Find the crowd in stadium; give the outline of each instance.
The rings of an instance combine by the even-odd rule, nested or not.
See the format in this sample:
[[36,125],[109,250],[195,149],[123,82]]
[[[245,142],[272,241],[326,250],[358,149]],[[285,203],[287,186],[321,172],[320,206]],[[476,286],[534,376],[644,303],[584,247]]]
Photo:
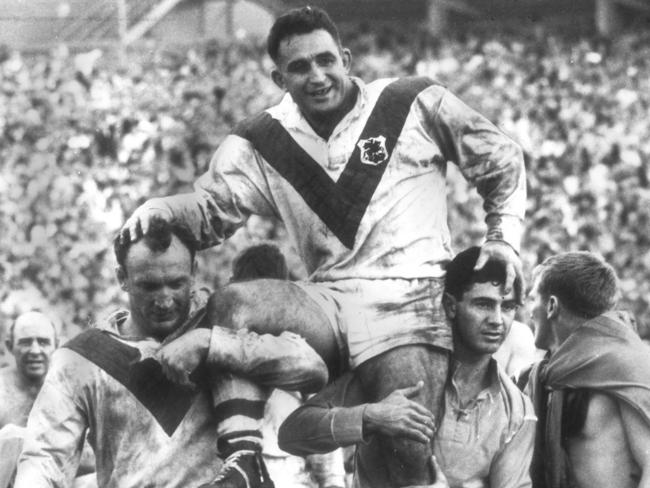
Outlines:
[[[650,187],[648,130],[650,35],[634,31],[612,40],[551,34],[540,27],[529,32],[473,30],[443,38],[391,28],[359,26],[342,40],[353,49],[352,74],[366,80],[413,75],[429,78],[363,85],[348,78],[349,52],[338,45],[338,33],[324,11],[308,6],[276,18],[267,45],[251,39],[162,48],[146,42],[126,53],[96,49],[73,53],[63,46],[35,55],[0,47],[0,307],[7,357],[0,356],[0,445],[10,447],[17,464],[0,463],[0,487],[76,478],[79,486],[195,486],[281,487],[305,475],[304,486],[340,488],[354,476],[354,486],[457,487],[478,479],[482,486],[570,486],[608,486],[648,479],[650,354],[640,338],[650,342]],[[526,367],[545,351],[544,360],[529,368],[508,369],[526,341]],[[273,389],[300,392],[283,400],[267,402]],[[9,417],[33,404],[28,426]],[[230,238],[248,212],[284,219],[251,218]],[[519,251],[517,229],[526,206],[525,231]],[[449,262],[447,218],[456,255]],[[304,265],[289,244],[289,233],[302,253]],[[523,275],[534,283],[526,302]],[[235,125],[273,105],[269,114]],[[49,366],[61,334],[66,342]],[[527,339],[512,339],[515,323]],[[439,172],[447,158],[459,165]],[[292,96],[276,106],[285,90]]]
[[[56,309],[75,332],[115,306],[119,298],[106,245],[124,220],[143,198],[188,190],[197,175],[204,171],[213,151],[235,123],[269,105],[282,95],[269,78],[270,63],[261,44],[247,40],[225,46],[214,41],[185,51],[166,49],[131,55],[138,60],[122,67],[109,53],[95,51],[75,55],[60,47],[47,55],[24,56],[4,48],[0,60],[0,229],[1,270],[0,299],[4,316],[16,316],[24,297]],[[650,315],[650,211],[648,117],[650,72],[647,34],[629,34],[610,42],[529,34],[433,39],[424,35],[407,38],[395,31],[372,32],[361,29],[345,40],[354,48],[353,73],[363,78],[408,74],[426,75],[436,78],[514,137],[525,148],[529,194],[526,236],[523,245],[523,259],[528,268],[557,250],[588,249],[602,253],[617,269],[625,292],[622,303],[635,313],[643,335]],[[276,223],[252,220],[242,237],[211,251],[204,279],[211,284],[226,282],[229,262],[247,240],[276,240],[291,254]],[[462,178],[452,179],[453,206],[450,216],[465,223],[453,226],[456,249],[475,241],[482,232],[478,196],[467,191]],[[302,273],[295,259],[295,275]]]

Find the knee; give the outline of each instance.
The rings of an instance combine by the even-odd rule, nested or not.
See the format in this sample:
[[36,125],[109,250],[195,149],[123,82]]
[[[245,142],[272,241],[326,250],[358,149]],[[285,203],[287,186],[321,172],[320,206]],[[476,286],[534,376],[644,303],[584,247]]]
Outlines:
[[206,313],[208,324],[212,326],[216,325],[233,330],[248,329],[250,322],[252,301],[250,295],[245,286],[241,284],[231,284],[217,290],[209,297],[206,309]]

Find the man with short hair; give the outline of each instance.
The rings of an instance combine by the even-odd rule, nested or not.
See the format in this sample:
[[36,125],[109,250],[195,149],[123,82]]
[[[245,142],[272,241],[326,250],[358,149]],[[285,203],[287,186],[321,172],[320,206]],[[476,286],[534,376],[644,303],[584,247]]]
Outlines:
[[8,336],[5,342],[6,349],[14,356],[15,365],[0,370],[0,429],[9,423],[21,426],[26,425],[28,415],[34,401],[42,385],[49,366],[50,358],[58,344],[58,336],[56,328],[51,319],[43,313],[38,311],[29,311],[18,316],[8,330]]
[[650,487],[650,355],[625,313],[614,311],[620,291],[614,269],[600,257],[590,252],[567,252],[550,257],[534,270],[531,296],[531,315],[536,327],[536,347],[548,350],[548,357],[533,368],[528,385],[539,420],[534,458],[531,470],[534,488],[623,488]]
[[[183,225],[154,218],[147,234],[133,242],[115,240],[118,282],[129,298],[129,309],[116,312],[102,327],[85,331],[66,344],[54,354],[51,367],[28,420],[27,434],[16,477],[16,488],[68,487],[77,467],[86,433],[96,455],[98,488],[193,487],[212,482],[222,465],[217,456],[217,437],[212,406],[211,379],[232,372],[248,376],[266,386],[313,390],[320,388],[326,380],[326,368],[321,359],[297,335],[288,333],[278,336],[260,336],[245,331],[219,335],[219,330],[208,329],[214,342],[236,343],[263,360],[239,369],[232,361],[226,371],[209,351],[203,369],[184,372],[187,381],[191,373],[194,384],[179,385],[167,380],[155,359],[165,341],[203,323],[204,310],[193,296],[195,243],[191,234]],[[272,487],[264,468],[256,465],[246,467],[258,476],[259,486]],[[235,412],[247,406],[230,404]]]
[[48,370],[50,358],[58,344],[58,333],[51,319],[42,312],[30,311],[19,315],[7,330],[5,345],[8,352],[12,354],[15,360],[14,364],[0,369],[0,453],[0,488],[8,486],[14,475],[17,458],[23,442],[23,428],[26,424],[28,416]]
[[[448,266],[445,286],[444,307],[454,334],[454,351],[450,377],[446,387],[444,416],[435,436],[435,420],[430,412],[412,399],[423,384],[397,390],[379,402],[365,404],[357,377],[348,375],[331,384],[292,414],[281,426],[279,440],[282,448],[295,454],[326,452],[341,446],[357,444],[354,486],[362,488],[392,488],[383,458],[377,444],[376,434],[407,437],[425,444],[433,441],[433,451],[450,487],[519,488],[531,486],[529,472],[535,429],[535,419],[530,401],[513,383],[492,357],[504,340],[513,321],[518,299],[513,291],[504,292],[505,273],[502,266],[491,261],[480,271],[474,271],[480,248],[472,247],[458,254]],[[446,485],[439,481],[433,487],[438,488]]]
[[[378,400],[393,390],[426,379],[417,399],[438,415],[452,342],[440,305],[445,264],[452,257],[447,222],[445,179],[447,162],[453,162],[483,197],[488,232],[477,265],[478,269],[491,259],[505,263],[507,289],[522,272],[518,253],[525,202],[525,172],[521,148],[478,113],[472,110],[439,84],[427,78],[382,79],[368,84],[349,76],[351,53],[341,45],[337,28],[323,10],[307,7],[290,11],[276,20],[268,36],[267,49],[275,64],[272,80],[287,93],[279,104],[239,124],[218,148],[207,173],[197,181],[194,193],[149,200],[130,217],[123,232],[134,237],[148,230],[151,217],[181,218],[189,224],[202,248],[216,245],[233,234],[251,214],[281,218],[309,272],[309,281],[278,283],[256,280],[229,285],[216,293],[210,301],[210,322],[225,328],[276,334],[286,329],[303,336],[325,361],[333,377],[351,366],[358,373],[369,400]],[[219,389],[234,393],[216,399],[223,455],[241,457],[236,451],[249,447],[259,429],[260,412],[235,417],[219,406],[233,401],[262,402],[266,396],[253,383],[240,379],[237,386]],[[396,486],[430,481],[429,473],[421,469],[431,454],[426,446],[396,438],[383,441],[392,481]],[[199,332],[183,336],[178,343],[169,345],[160,357],[176,377],[197,365],[207,348],[206,336]],[[219,486],[247,486],[236,463],[229,463]]]

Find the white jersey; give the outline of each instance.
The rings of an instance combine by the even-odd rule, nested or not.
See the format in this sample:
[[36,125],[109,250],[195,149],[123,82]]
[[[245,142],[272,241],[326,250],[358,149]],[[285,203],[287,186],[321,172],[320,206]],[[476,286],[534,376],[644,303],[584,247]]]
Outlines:
[[340,122],[327,141],[313,131],[290,96],[286,95],[280,103],[241,125],[225,139],[212,159],[209,170],[195,183],[195,193],[151,200],[152,205],[169,209],[174,216],[188,223],[204,247],[215,245],[231,235],[252,214],[277,217],[282,220],[309,272],[311,281],[334,281],[351,278],[364,279],[417,278],[440,277],[452,254],[447,217],[445,176],[447,162],[452,161],[483,196],[488,229],[486,239],[504,240],[518,250],[525,204],[525,173],[522,152],[518,145],[482,116],[468,107],[442,86],[426,78],[381,79],[367,85],[354,78],[360,90],[356,105]]

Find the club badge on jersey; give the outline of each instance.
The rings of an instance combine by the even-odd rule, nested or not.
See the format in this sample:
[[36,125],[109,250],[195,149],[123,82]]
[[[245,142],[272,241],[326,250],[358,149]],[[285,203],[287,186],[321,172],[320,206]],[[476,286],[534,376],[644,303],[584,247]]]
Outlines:
[[375,137],[371,137],[367,139],[360,139],[357,143],[357,145],[360,150],[360,161],[365,164],[376,166],[388,161],[388,152],[386,146],[386,137],[382,135]]

